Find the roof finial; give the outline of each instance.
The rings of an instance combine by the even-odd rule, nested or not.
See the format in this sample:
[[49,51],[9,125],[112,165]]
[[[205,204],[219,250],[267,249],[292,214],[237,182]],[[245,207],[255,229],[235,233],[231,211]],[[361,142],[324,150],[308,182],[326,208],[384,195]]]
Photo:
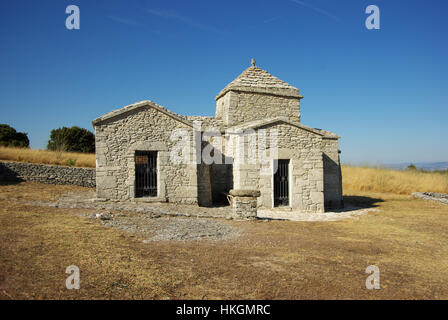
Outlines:
[[254,66],[255,66],[255,60],[253,57],[251,60],[251,65]]

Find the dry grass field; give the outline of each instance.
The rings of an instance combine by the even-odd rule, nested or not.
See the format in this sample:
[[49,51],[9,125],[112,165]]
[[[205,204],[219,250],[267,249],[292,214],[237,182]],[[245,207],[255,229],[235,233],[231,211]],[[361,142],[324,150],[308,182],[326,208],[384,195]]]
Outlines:
[[0,147],[0,160],[3,160],[43,164],[58,165],[67,165],[70,160],[74,160],[74,166],[83,167],[95,167],[95,154],[50,151],[44,150],[20,148]]
[[361,167],[351,166],[342,166],[343,188],[349,190],[380,192],[402,194],[411,194],[414,192],[435,192],[448,193],[448,171],[438,172],[428,172],[417,170],[393,170],[378,168]]
[[[189,242],[157,241],[145,243],[138,237],[117,229],[103,227],[97,220],[90,220],[75,214],[77,209],[48,208],[23,203],[17,200],[50,200],[68,191],[77,190],[81,187],[47,185],[32,183],[0,184],[0,298],[5,299],[182,299],[427,299],[448,299],[448,206],[415,199],[405,195],[346,190],[346,202],[365,207],[375,206],[380,210],[368,213],[358,218],[331,222],[305,222],[265,221],[243,222],[222,220],[221,222],[242,229],[242,234],[239,238],[223,241],[202,240]],[[78,265],[81,272],[81,290],[67,290],[65,286],[65,268],[70,265]],[[365,289],[366,269],[370,264],[380,267],[381,290]]]

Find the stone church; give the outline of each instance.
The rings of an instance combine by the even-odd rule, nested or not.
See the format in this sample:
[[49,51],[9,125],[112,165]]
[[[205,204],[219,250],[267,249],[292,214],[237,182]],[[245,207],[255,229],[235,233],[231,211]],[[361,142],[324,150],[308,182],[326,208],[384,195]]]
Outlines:
[[[179,115],[149,100],[138,102],[103,115],[92,122],[96,139],[96,185],[98,198],[137,201],[172,202],[208,206],[230,204],[243,216],[249,211],[259,208],[275,208],[308,212],[322,212],[328,209],[342,207],[342,187],[338,143],[339,136],[325,130],[308,127],[301,123],[300,102],[302,98],[297,88],[279,79],[257,66],[253,59],[251,65],[216,95],[216,113],[214,117]],[[180,140],[183,144],[179,149]]]

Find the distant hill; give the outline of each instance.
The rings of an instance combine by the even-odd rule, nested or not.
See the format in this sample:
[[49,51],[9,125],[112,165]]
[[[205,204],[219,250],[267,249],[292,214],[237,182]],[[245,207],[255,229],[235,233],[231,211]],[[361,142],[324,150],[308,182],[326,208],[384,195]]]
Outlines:
[[[418,169],[426,170],[427,171],[444,170],[448,170],[448,162],[416,162],[418,163],[413,163]],[[408,162],[406,163],[387,164],[381,165],[385,168],[400,170],[406,169],[406,168],[412,163]]]

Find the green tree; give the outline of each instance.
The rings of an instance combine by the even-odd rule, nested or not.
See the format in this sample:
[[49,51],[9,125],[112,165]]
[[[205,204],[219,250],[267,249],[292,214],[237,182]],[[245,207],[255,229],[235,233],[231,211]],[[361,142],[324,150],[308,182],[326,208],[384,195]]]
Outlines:
[[48,150],[58,151],[75,152],[91,153],[95,152],[95,139],[94,134],[86,129],[75,126],[71,127],[72,128],[64,127],[52,130],[50,134],[50,138],[47,145]]
[[417,167],[413,164],[411,163],[407,168],[407,170],[417,170]]
[[6,124],[0,124],[0,146],[13,147],[28,148],[29,146],[29,140],[27,134],[27,133],[18,132],[13,128],[10,126]]

